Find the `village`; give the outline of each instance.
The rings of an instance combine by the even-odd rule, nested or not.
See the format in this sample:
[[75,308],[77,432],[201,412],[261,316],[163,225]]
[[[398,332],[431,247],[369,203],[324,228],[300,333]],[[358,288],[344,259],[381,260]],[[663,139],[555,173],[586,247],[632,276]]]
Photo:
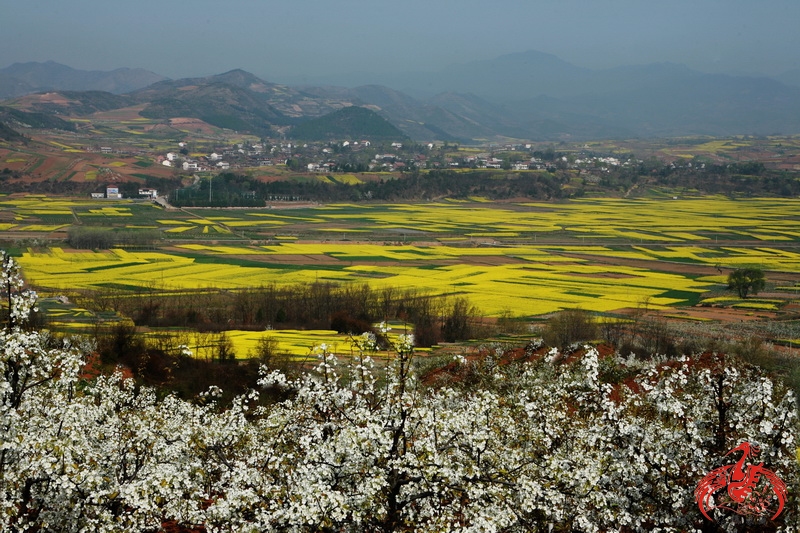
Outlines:
[[178,143],[177,150],[155,156],[159,164],[185,172],[211,172],[284,165],[295,171],[318,172],[401,172],[416,169],[500,169],[517,171],[557,169],[593,169],[603,171],[637,162],[630,157],[622,159],[608,155],[597,155],[588,150],[579,152],[558,153],[551,149],[542,152],[532,144],[491,145],[479,148],[461,149],[458,144],[399,142],[375,144],[368,140],[347,140],[325,143],[303,143],[279,142],[239,143],[228,146],[215,146],[210,153],[203,155],[183,142]]

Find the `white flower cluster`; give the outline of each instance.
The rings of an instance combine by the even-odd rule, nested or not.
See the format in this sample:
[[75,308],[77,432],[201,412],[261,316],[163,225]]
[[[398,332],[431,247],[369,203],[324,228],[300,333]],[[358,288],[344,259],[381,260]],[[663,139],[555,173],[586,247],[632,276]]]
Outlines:
[[9,317],[7,329],[19,328],[27,320],[31,313],[39,310],[35,307],[37,296],[33,290],[23,290],[24,282],[17,263],[4,251],[0,250],[0,295],[9,306],[8,313]]
[[[723,454],[743,440],[760,443],[761,459],[789,485],[790,499],[780,519],[786,531],[798,529],[797,417],[794,395],[751,368],[737,367],[721,357],[642,363],[627,368],[621,360],[606,361],[592,348],[566,359],[556,351],[521,369],[492,365],[495,387],[426,389],[412,372],[413,340],[407,337],[381,377],[374,376],[370,357],[363,353],[345,370],[326,347],[319,347],[317,372],[291,379],[276,371],[262,376],[261,385],[285,389],[284,401],[260,406],[257,392],[245,394],[223,410],[214,402],[220,391],[212,388],[203,401],[191,403],[169,396],[160,400],[154,392],[115,375],[88,382],[80,379],[81,354],[77,351],[43,349],[41,335],[16,329],[0,334],[0,529],[11,531],[157,531],[165,521],[204,526],[210,532],[299,531],[695,531],[704,525],[692,493],[700,478],[721,462]],[[618,369],[624,377],[609,379],[608,368]],[[734,527],[722,514],[719,525]]]

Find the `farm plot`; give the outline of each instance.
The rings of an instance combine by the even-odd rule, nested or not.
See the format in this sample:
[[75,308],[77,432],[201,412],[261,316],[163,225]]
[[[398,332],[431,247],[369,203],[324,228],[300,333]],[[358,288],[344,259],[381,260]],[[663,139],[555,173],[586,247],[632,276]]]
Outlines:
[[582,248],[567,247],[551,248],[573,253],[578,252],[582,255],[604,257],[610,259],[631,259],[651,261],[670,261],[680,263],[689,263],[717,267],[722,274],[722,268],[728,269],[756,266],[765,270],[792,273],[800,273],[800,249],[780,249],[769,247],[735,247],[731,246],[709,247],[694,246],[690,247],[679,246],[647,247],[636,246],[625,249],[606,247]]

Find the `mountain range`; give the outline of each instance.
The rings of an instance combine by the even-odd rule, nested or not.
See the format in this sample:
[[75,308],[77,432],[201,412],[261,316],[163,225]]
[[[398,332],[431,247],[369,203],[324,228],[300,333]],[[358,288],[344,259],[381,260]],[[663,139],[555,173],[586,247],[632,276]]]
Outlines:
[[35,92],[67,90],[77,91],[94,90],[122,94],[145,87],[158,81],[165,79],[165,77],[143,69],[118,68],[112,71],[89,71],[76,69],[51,61],[41,62],[16,63],[0,70],[0,98],[11,98]]
[[[541,140],[669,136],[754,134],[759,135],[800,133],[800,74],[791,71],[779,79],[701,73],[678,64],[660,63],[596,70],[575,66],[552,55],[531,51],[454,65],[436,72],[402,73],[395,75],[352,75],[337,79],[328,77],[324,83],[295,86],[272,83],[240,69],[209,77],[170,80],[140,69],[119,69],[109,72],[76,70],[53,62],[16,64],[0,70],[0,98],[12,98],[39,91],[67,91],[72,111],[61,108],[59,112],[77,114],[96,108],[142,106],[141,115],[152,118],[193,117],[221,127],[267,135],[277,133],[290,136],[298,124],[355,105],[378,113],[412,139],[465,142],[492,141],[510,138]],[[18,98],[5,104],[41,112],[53,112],[53,104]]]

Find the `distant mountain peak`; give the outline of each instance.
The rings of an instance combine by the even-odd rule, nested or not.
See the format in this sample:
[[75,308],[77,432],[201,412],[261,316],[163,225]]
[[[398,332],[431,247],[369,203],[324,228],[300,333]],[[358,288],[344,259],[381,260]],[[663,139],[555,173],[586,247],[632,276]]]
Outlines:
[[166,78],[144,69],[119,68],[113,71],[90,71],[75,69],[57,62],[50,60],[43,62],[35,62],[15,63],[0,70],[0,98],[18,97],[32,92],[45,91],[76,90],[74,91],[96,90],[122,94],[147,86]]
[[264,83],[264,81],[253,74],[240,68],[237,68],[223,73],[212,76],[213,79],[226,80],[241,80],[250,83],[257,82]]

